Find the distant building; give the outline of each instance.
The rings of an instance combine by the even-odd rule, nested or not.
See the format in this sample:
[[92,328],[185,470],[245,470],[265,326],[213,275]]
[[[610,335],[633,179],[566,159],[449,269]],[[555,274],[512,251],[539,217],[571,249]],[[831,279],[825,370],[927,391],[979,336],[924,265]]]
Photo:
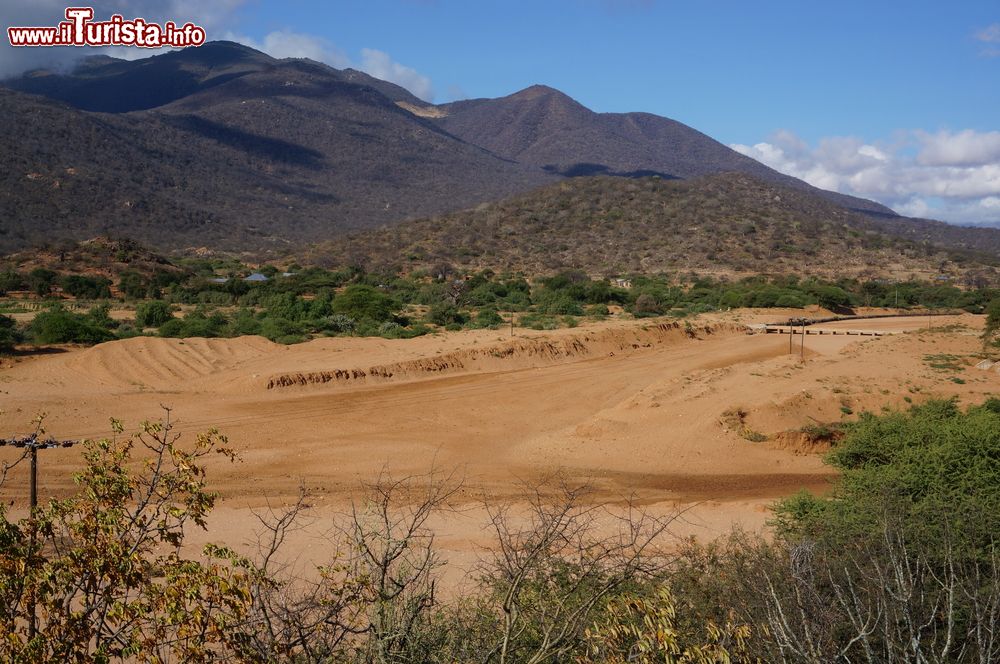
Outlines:
[[229,277],[214,277],[207,280],[211,283],[222,284],[229,282]]
[[268,281],[270,279],[268,277],[258,272],[254,272],[248,276],[243,279],[246,282],[259,283]]
[[632,288],[632,282],[630,279],[620,278],[615,278],[610,280],[610,285],[614,286],[619,288],[628,289]]

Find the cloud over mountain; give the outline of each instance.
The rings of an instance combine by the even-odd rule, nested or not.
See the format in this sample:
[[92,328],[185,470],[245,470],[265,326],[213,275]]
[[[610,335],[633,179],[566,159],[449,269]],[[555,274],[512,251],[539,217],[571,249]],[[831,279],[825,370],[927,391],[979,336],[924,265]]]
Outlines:
[[979,224],[1000,224],[1000,131],[980,132],[968,129],[960,131],[942,130],[934,133],[920,130],[900,132],[890,140],[871,142],[852,137],[828,137],[811,146],[792,132],[785,130],[777,131],[766,140],[753,145],[733,144],[732,148],[787,174],[800,178],[818,187],[878,200],[905,215],[941,218],[960,223]]

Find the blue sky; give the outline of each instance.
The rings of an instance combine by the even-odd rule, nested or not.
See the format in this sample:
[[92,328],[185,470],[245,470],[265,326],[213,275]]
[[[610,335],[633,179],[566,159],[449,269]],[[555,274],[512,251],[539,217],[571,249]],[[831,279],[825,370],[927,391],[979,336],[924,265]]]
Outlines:
[[[646,111],[675,118],[772,166],[821,186],[874,198],[905,212],[965,223],[1000,222],[1000,2],[800,1],[550,0],[490,2],[439,0],[98,0],[98,14],[114,11],[155,20],[200,21],[214,38],[233,38],[281,57],[305,55],[339,67],[353,66],[404,85],[437,104],[458,98],[503,96],[537,82],[558,88],[596,111]],[[56,22],[63,5],[55,0],[2,0],[10,6],[4,24],[31,19],[46,25]]]
[[508,94],[536,82],[559,88],[596,111],[647,111],[676,118],[726,142],[745,142],[788,127],[807,140],[844,133],[874,140],[902,127],[995,130],[1000,111],[1000,59],[983,57],[983,44],[974,35],[1000,19],[998,2],[960,2],[945,10],[943,2],[710,2],[578,0],[519,2],[463,2],[431,0],[311,2],[294,0],[249,4],[235,29],[260,39],[270,31],[289,29],[323,36],[351,57],[368,47],[381,50],[431,79],[437,102],[456,96],[493,97]]

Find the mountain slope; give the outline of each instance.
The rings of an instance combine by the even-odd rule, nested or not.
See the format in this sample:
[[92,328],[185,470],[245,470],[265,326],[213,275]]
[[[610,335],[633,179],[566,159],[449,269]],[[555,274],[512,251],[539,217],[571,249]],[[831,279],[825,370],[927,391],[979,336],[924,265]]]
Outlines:
[[413,268],[430,267],[445,262],[471,269],[522,270],[529,274],[549,273],[564,268],[582,269],[592,274],[644,273],[690,271],[745,274],[770,273],[889,276],[960,274],[984,267],[976,260],[991,261],[966,254],[956,257],[946,251],[894,237],[878,230],[864,214],[848,211],[815,194],[768,183],[746,175],[729,173],[689,179],[582,177],[545,187],[511,199],[440,217],[403,223],[390,229],[360,233],[333,241],[316,251],[332,263],[345,263],[357,256],[368,256],[372,262]]
[[[556,179],[531,167],[513,163],[460,140],[394,104],[411,98],[391,84],[369,86],[370,78],[359,72],[341,72],[310,61],[276,61],[243,46],[213,44],[140,61],[157,72],[172,72],[177,85],[162,93],[157,108],[117,113],[85,112],[29,94],[0,89],[0,113],[17,121],[0,124],[0,149],[6,167],[0,171],[0,249],[9,250],[56,238],[84,239],[97,234],[124,234],[162,249],[204,245],[233,250],[259,250],[326,239],[339,233],[442,212],[513,194]],[[60,88],[81,103],[97,103],[92,94],[98,87]],[[91,66],[118,72],[122,63],[105,59]]]
[[662,177],[689,178],[723,172],[740,172],[767,181],[820,194],[844,207],[892,215],[892,210],[875,202],[821,190],[770,168],[677,121],[647,113],[595,113],[559,91],[545,86],[536,85],[506,97],[461,101],[441,106],[442,117],[436,120],[439,125],[460,138],[484,147],[501,156],[567,176],[594,175],[658,175]]

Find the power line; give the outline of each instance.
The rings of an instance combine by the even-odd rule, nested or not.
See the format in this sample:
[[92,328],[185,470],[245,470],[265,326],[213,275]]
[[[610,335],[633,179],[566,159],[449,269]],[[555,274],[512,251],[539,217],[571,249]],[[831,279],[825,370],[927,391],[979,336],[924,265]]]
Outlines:
[[17,448],[30,448],[39,449],[62,448],[67,448],[79,443],[81,441],[75,440],[66,440],[60,441],[53,438],[49,438],[44,440],[39,440],[37,434],[32,434],[27,436],[15,437],[7,439],[0,438],[0,447],[7,446]]

